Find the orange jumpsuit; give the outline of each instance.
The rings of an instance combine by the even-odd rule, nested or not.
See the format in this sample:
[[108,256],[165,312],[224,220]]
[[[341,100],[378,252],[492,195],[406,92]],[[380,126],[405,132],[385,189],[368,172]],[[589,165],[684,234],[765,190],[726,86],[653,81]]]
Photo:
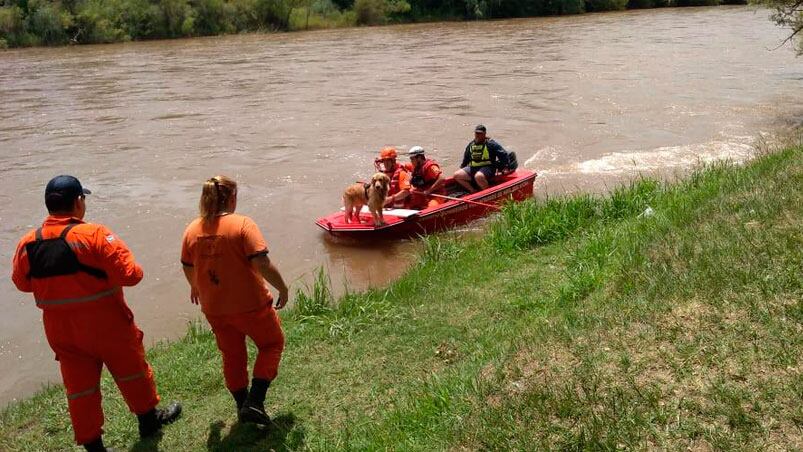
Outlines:
[[137,415],[146,413],[155,407],[159,401],[151,368],[145,359],[142,333],[134,322],[132,313],[124,299],[122,286],[133,286],[143,278],[143,272],[124,242],[103,225],[85,223],[78,219],[64,216],[48,216],[41,229],[41,239],[57,238],[68,225],[75,224],[66,234],[65,239],[80,263],[106,274],[104,278],[82,271],[72,274],[44,277],[32,277],[26,245],[36,240],[36,231],[31,231],[22,238],[17,247],[13,260],[12,280],[19,290],[33,293],[36,304],[43,312],[43,324],[47,339],[59,362],[76,442],[83,445],[101,436],[104,421],[99,384],[103,364],[107,366],[131,411]]
[[245,338],[250,337],[259,349],[253,368],[253,377],[272,381],[276,378],[284,346],[284,338],[279,318],[272,305],[273,297],[266,287],[262,275],[253,268],[250,259],[268,253],[267,245],[258,227],[249,217],[233,213],[217,217],[211,223],[197,219],[188,225],[183,237],[181,261],[184,266],[193,269],[193,286],[198,288],[201,308],[211,327],[222,355],[224,379],[229,390],[235,392],[248,386],[248,357]]
[[[442,173],[438,164],[433,160],[427,159],[423,165],[419,168],[415,168],[411,163],[407,163],[405,167],[410,174],[411,179],[417,176],[421,177],[425,185],[418,190],[422,190],[431,187]],[[405,208],[419,210],[438,206],[444,203],[446,199],[435,197],[428,197],[419,191],[414,191],[406,200]],[[445,188],[443,186],[433,193],[443,195],[447,194]]]

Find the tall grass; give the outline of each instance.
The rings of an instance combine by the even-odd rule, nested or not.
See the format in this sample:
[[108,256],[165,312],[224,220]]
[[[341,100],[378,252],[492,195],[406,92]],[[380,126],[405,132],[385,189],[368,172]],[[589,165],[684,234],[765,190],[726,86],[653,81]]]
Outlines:
[[331,289],[331,282],[325,272],[324,268],[321,267],[316,270],[314,280],[312,286],[307,286],[306,290],[298,289],[295,296],[295,303],[293,311],[293,315],[302,321],[308,318],[318,316],[332,311],[334,304],[334,299]]
[[566,238],[593,225],[622,219],[644,213],[661,190],[661,186],[656,180],[640,179],[627,186],[615,188],[609,196],[604,197],[585,194],[569,197],[551,198],[542,203],[532,201],[519,204],[508,204],[502,211],[501,220],[492,224],[487,239],[496,249],[504,251],[519,250],[538,245],[542,245]]

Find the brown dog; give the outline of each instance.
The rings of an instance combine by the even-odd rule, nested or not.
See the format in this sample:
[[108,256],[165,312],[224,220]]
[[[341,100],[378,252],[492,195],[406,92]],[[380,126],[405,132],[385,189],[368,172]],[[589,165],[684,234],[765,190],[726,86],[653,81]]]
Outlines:
[[360,224],[360,212],[363,206],[367,204],[372,215],[373,219],[375,225],[380,226],[384,224],[382,209],[389,190],[390,180],[388,176],[383,173],[376,173],[368,184],[357,183],[347,187],[343,194],[343,204],[345,208],[344,219],[346,223],[351,223],[353,219]]

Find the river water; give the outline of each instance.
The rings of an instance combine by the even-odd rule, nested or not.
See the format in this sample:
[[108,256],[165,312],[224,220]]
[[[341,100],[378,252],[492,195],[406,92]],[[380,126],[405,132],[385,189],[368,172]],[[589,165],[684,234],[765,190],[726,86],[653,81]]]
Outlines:
[[[218,173],[232,176],[241,184],[238,211],[254,218],[266,234],[273,260],[295,287],[302,286],[316,267],[325,266],[339,289],[345,281],[353,290],[386,283],[404,271],[416,246],[412,241],[361,248],[329,243],[313,224],[314,219],[339,207],[340,192],[347,184],[371,174],[374,154],[384,145],[423,145],[451,173],[458,164],[476,123],[486,123],[490,135],[519,155],[519,161],[540,174],[535,187],[539,194],[600,189],[637,172],[671,171],[718,158],[744,159],[750,155],[755,138],[803,117],[803,61],[787,46],[774,50],[787,33],[770,22],[766,11],[744,7],[653,10],[488,22],[443,23],[282,34],[260,34],[114,45],[14,50],[0,53],[0,172],[5,189],[0,194],[0,268],[6,276],[17,239],[44,219],[43,192],[46,181],[60,173],[76,174],[89,189],[87,220],[106,223],[129,244],[147,274],[141,284],[125,293],[148,342],[181,337],[189,320],[198,318],[179,267],[181,232],[195,214],[202,181]],[[42,334],[40,316],[29,294],[18,293],[6,277],[0,279],[0,405],[27,395],[49,381],[59,381],[57,366]]]

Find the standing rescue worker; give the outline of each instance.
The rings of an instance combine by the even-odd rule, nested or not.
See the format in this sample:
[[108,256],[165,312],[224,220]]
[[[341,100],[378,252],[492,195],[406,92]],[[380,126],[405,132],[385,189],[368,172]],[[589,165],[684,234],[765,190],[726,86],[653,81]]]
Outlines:
[[410,165],[408,169],[411,173],[411,184],[413,188],[406,207],[410,209],[414,209],[421,210],[430,207],[434,207],[444,203],[445,198],[434,197],[430,196],[431,194],[442,195],[446,195],[445,184],[445,179],[437,162],[426,157],[424,148],[420,146],[413,146],[407,153],[411,161]]
[[498,143],[486,136],[486,127],[481,124],[475,127],[474,138],[466,147],[460,169],[454,173],[454,180],[471,193],[476,192],[473,182],[482,190],[487,189],[498,169],[503,169],[507,167],[509,157],[507,151]]
[[143,272],[124,242],[103,225],[83,222],[86,211],[85,195],[89,193],[75,177],[63,175],[51,179],[45,188],[45,203],[49,214],[41,227],[26,234],[18,244],[13,260],[12,280],[19,290],[33,293],[37,307],[43,311],[43,325],[48,342],[59,362],[76,442],[88,451],[106,451],[102,438],[104,418],[101,403],[100,380],[103,364],[108,368],[131,411],[138,416],[140,437],[150,436],[179,417],[182,405],[174,403],[165,409],[156,408],[160,398],[157,394],[152,370],[145,358],[142,333],[134,322],[133,314],[124,300],[122,286],[134,286],[143,278]]
[[[273,304],[273,297],[265,285],[265,280],[280,292],[275,308],[282,309],[289,299],[288,289],[279,271],[269,258],[267,245],[258,227],[250,217],[234,214],[237,203],[237,183],[226,176],[216,176],[206,181],[203,187],[200,202],[200,217],[191,222],[184,233],[181,256],[185,276],[191,287],[190,299],[193,304],[199,304],[212,329],[223,360],[223,372],[226,386],[234,398],[240,421],[268,425],[271,421],[265,411],[264,402],[268,388],[277,375],[284,344],[284,338],[279,319]],[[258,348],[250,391],[248,387],[248,357],[245,336],[251,338]]]
[[394,207],[399,208],[404,206],[405,199],[409,197],[411,188],[410,179],[410,175],[407,168],[403,165],[397,164],[397,152],[395,148],[389,146],[382,149],[379,156],[375,161],[375,167],[378,172],[382,172],[390,178],[390,185],[384,205],[386,207]]

